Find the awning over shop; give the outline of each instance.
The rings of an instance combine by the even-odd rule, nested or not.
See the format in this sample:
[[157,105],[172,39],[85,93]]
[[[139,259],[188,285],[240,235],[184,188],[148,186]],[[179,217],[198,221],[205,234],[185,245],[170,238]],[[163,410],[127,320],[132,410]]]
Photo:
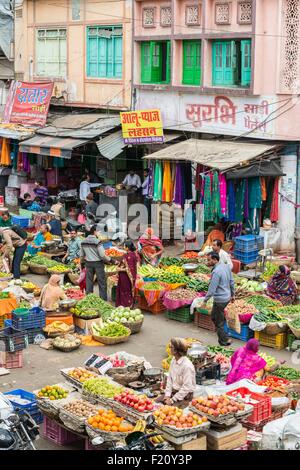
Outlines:
[[48,136],[40,135],[36,135],[36,136],[21,143],[19,148],[20,152],[24,152],[43,155],[55,157],[71,158],[72,150],[77,147],[85,144],[89,141],[81,139],[63,138],[58,137],[58,138]]
[[284,176],[285,175],[282,171],[280,167],[276,162],[272,161],[263,161],[255,164],[254,165],[250,165],[244,168],[236,169],[227,172],[226,175],[227,179],[236,179],[254,177],[260,176],[267,177],[267,176],[272,177]]
[[121,153],[123,149],[126,145],[124,142],[123,136],[122,135],[122,131],[118,131],[113,133],[108,136],[103,138],[96,142],[98,149],[102,156],[110,160],[114,159],[117,156]]
[[0,137],[11,139],[20,140],[24,140],[29,138],[34,135],[35,129],[27,128],[24,127],[16,124],[8,124],[0,123]]
[[158,151],[144,157],[144,159],[155,160],[192,161],[191,162],[202,164],[205,166],[223,171],[242,165],[248,165],[250,161],[261,157],[271,153],[280,146],[275,145],[256,143],[211,140],[197,139],[189,139],[164,148]]

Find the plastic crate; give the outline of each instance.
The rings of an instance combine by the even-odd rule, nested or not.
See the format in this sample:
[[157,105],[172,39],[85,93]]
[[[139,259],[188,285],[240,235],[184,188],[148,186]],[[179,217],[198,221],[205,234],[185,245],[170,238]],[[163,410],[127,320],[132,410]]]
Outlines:
[[244,398],[248,395],[252,399],[258,402],[256,403],[244,402],[253,406],[253,411],[251,415],[247,418],[246,422],[257,424],[264,420],[268,418],[272,415],[272,411],[271,398],[268,396],[261,394],[252,392],[244,386],[226,393],[234,398],[240,395]]
[[1,367],[5,367],[7,369],[22,368],[23,366],[23,351],[18,351],[13,353],[7,352],[0,352],[0,365]]
[[28,335],[23,331],[21,331],[12,327],[7,327],[9,328],[5,328],[0,331],[0,341],[4,342],[5,351],[8,352],[14,352],[22,350],[28,347]]
[[257,261],[259,257],[258,251],[257,250],[248,252],[244,252],[236,249],[234,251],[234,257],[242,263],[245,264],[249,264],[253,263]]
[[254,337],[254,331],[250,329],[248,325],[241,325],[241,332],[240,334],[235,331],[235,330],[228,328],[226,321],[224,325],[224,330],[227,334],[229,336],[233,338],[238,339],[242,341],[246,342],[250,339]]
[[11,220],[12,218],[12,224],[14,225],[18,225],[23,228],[27,228],[29,226],[30,222],[30,218],[23,216],[12,215]]
[[31,416],[34,420],[37,423],[35,424],[40,424],[42,423],[44,418],[43,414],[39,411],[39,409],[36,410],[36,411],[31,414]]
[[38,328],[43,328],[46,324],[46,316],[45,311],[37,307],[32,309],[17,309],[13,311],[12,316],[12,327],[21,330],[23,330]]
[[212,320],[210,315],[199,311],[196,311],[194,315],[194,321],[195,325],[201,328],[212,331],[216,331],[216,329],[215,325]]
[[9,320],[5,320],[4,323],[4,328],[12,327],[12,321],[11,319]]
[[145,298],[146,297],[138,296],[138,308],[142,310],[150,312],[154,314],[156,314],[164,312],[166,309],[166,308],[161,300],[159,300],[153,304],[154,305],[149,306]]
[[207,380],[219,380],[221,376],[221,368],[219,363],[213,363],[200,369],[196,370],[196,385],[200,385]]
[[166,315],[167,318],[173,320],[185,323],[189,323],[193,321],[193,315],[190,314],[190,307],[184,307],[174,310],[167,310]]
[[20,412],[25,411],[27,411],[30,415],[34,412],[38,411],[37,403],[36,398],[34,394],[22,389],[17,389],[7,392],[5,392],[4,395],[13,395],[22,399],[24,399],[30,401],[30,403],[26,404],[20,404],[15,401],[11,398],[9,398],[10,401],[13,405],[15,409],[18,408]]
[[26,330],[26,332],[28,336],[28,340],[29,344],[34,344],[35,337],[41,334],[44,336],[45,336],[42,329],[38,328],[34,328],[36,329],[32,329]]
[[249,252],[256,250],[258,251],[263,249],[264,247],[264,237],[260,236],[252,235],[246,235],[244,236],[240,236],[235,238],[234,241],[235,242],[234,249],[244,252]]
[[101,449],[94,447],[91,443],[88,437],[87,439],[86,437],[85,442],[85,446],[84,450],[101,450]]
[[44,437],[58,445],[62,446],[70,444],[78,441],[82,439],[82,438],[71,432],[67,430],[58,424],[54,421],[45,416],[43,423],[43,433]]
[[287,347],[287,334],[286,332],[280,333],[276,335],[268,335],[265,333],[259,331],[255,331],[255,335],[254,337],[259,340],[260,344],[260,345],[265,346],[279,350],[283,349]]

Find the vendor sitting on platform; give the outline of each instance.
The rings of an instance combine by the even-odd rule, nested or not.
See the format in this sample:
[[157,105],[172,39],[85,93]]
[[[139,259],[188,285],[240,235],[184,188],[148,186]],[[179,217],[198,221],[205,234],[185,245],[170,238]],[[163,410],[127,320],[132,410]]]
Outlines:
[[127,174],[127,175],[123,181],[122,186],[127,188],[129,189],[133,189],[137,190],[137,189],[141,188],[142,185],[140,177],[136,174],[134,170],[130,170],[129,174]]
[[72,262],[76,259],[80,258],[81,241],[79,237],[77,236],[77,232],[74,228],[70,233],[70,240],[68,244],[68,249],[66,255],[63,257],[62,261],[66,263],[68,263]]
[[138,242],[138,249],[142,264],[143,263],[157,265],[159,262],[164,249],[161,241],[158,237],[154,235],[154,230],[151,228],[147,228],[144,234],[140,238]]
[[295,283],[290,276],[291,271],[287,266],[281,265],[277,273],[273,276],[268,284],[267,289],[267,295],[273,299],[278,300],[284,305],[288,305],[293,304],[296,299],[297,295],[297,288]]
[[43,287],[40,298],[40,304],[41,308],[50,311],[56,310],[58,308],[58,304],[59,300],[67,299],[63,289],[60,286],[60,275],[52,275],[49,280],[48,284]]
[[222,249],[223,244],[221,240],[217,239],[215,240],[214,240],[211,247],[210,246],[206,247],[203,251],[199,253],[199,256],[203,256],[207,255],[211,252],[214,251],[212,252],[218,253],[220,260],[219,262],[222,264],[227,264],[231,269],[233,268],[233,264],[230,256],[226,251]]
[[229,385],[243,379],[255,380],[256,374],[266,368],[267,368],[267,363],[262,357],[258,355],[259,346],[260,346],[258,339],[250,339],[245,345],[237,349],[231,358],[230,362],[232,367],[228,375],[226,380],[226,384]]
[[30,255],[34,255],[41,250],[42,244],[46,242],[46,241],[50,241],[52,240],[52,236],[47,225],[46,224],[42,224],[39,231],[35,237],[32,243],[28,245],[27,250]]
[[209,233],[207,238],[201,249],[203,252],[206,247],[212,247],[213,241],[216,240],[221,240],[223,243],[225,240],[225,236],[222,230],[222,226],[221,223],[219,223],[215,225]]
[[159,402],[163,402],[168,405],[173,405],[180,407],[186,407],[193,397],[193,394],[196,388],[195,371],[194,365],[192,363],[186,356],[189,347],[185,340],[180,338],[172,338],[171,341],[170,350],[173,357],[170,367],[164,396],[160,396],[156,401]]

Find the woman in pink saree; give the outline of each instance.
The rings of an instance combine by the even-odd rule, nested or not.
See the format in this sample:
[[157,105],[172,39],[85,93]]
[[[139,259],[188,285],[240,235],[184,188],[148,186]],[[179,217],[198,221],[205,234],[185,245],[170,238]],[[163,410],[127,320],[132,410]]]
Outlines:
[[127,307],[134,307],[134,299],[135,285],[137,276],[138,258],[135,246],[133,242],[129,240],[125,242],[125,248],[127,252],[124,256],[120,267],[118,270],[118,282],[116,294],[116,307],[120,306]]
[[229,385],[243,379],[255,380],[255,374],[259,371],[265,368],[267,364],[265,360],[257,354],[259,349],[259,341],[255,339],[250,339],[245,346],[241,347],[237,350],[235,352],[231,358],[231,362],[232,368],[229,373],[226,380],[226,384]]
[[159,262],[164,249],[161,241],[158,237],[154,235],[154,230],[151,228],[147,228],[144,234],[140,238],[138,244],[139,253],[141,258],[142,263],[150,264],[156,266]]

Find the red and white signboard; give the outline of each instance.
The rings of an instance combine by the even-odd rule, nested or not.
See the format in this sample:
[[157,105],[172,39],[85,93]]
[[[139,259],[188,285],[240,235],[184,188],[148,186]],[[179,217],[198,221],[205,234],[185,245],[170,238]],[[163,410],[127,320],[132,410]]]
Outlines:
[[13,81],[10,88],[9,93],[4,112],[4,122],[9,123],[13,123],[36,126],[44,126],[46,123],[48,112],[54,84],[53,82],[45,82],[37,83],[29,82]]

